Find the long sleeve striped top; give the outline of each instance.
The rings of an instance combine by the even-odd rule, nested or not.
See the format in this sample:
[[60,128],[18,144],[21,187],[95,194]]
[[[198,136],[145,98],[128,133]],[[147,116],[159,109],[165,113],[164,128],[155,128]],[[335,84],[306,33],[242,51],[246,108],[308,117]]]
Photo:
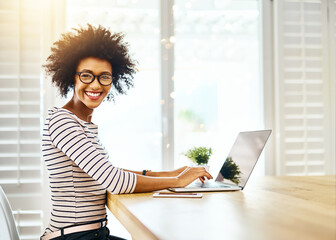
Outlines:
[[108,155],[98,138],[98,129],[97,125],[83,121],[66,109],[54,107],[48,111],[48,115],[44,125],[42,141],[42,149],[43,157],[48,171],[50,183],[52,207],[51,218],[49,224],[44,233],[44,235],[70,225],[82,224],[86,222],[100,220],[106,218],[106,211],[105,207],[106,199],[106,190],[114,194],[132,193],[136,185],[136,174],[127,172],[115,167],[109,162]]

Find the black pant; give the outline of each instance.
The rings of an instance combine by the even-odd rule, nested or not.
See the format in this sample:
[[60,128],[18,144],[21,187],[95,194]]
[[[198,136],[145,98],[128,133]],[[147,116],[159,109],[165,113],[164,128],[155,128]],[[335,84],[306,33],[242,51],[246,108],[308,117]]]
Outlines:
[[98,228],[100,229],[86,231],[73,233],[62,236],[55,238],[51,239],[54,240],[125,240],[125,239],[110,235],[109,234],[110,230],[106,227],[101,227],[103,228]]

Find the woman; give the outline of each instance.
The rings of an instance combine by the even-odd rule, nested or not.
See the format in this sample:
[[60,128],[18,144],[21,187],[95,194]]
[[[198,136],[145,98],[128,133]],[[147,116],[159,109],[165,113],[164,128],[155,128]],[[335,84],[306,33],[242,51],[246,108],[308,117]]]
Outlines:
[[126,89],[133,85],[133,75],[135,71],[135,64],[129,57],[127,45],[123,43],[123,36],[119,34],[113,34],[108,30],[100,26],[96,28],[88,24],[87,28],[78,29],[75,33],[64,34],[61,40],[55,42],[45,66],[46,72],[52,76],[52,81],[58,88],[62,96],[66,96],[71,89],[73,89],[73,96],[70,101],[61,108],[55,107],[49,110],[45,123],[42,142],[43,157],[48,170],[50,182],[52,206],[53,206],[50,222],[41,239],[121,239],[110,235],[106,223],[106,191],[117,194],[154,191],[174,187],[184,187],[199,177],[202,181],[206,178],[210,179],[213,177],[203,168],[196,168],[184,167],[170,172],[154,172],[148,171],[138,172],[121,169],[113,166],[109,161],[108,156],[98,137],[98,127],[91,122],[94,109],[98,107],[105,98],[109,100],[114,98],[114,94],[124,94]]

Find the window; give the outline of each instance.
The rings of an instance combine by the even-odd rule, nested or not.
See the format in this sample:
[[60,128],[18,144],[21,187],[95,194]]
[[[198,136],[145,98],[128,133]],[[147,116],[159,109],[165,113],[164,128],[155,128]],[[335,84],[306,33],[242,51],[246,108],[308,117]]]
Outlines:
[[[130,44],[132,55],[139,61],[139,71],[135,76],[135,88],[130,90],[128,96],[118,96],[115,103],[105,103],[95,111],[94,121],[101,126],[100,134],[103,143],[108,150],[112,161],[115,165],[135,169],[160,169],[164,166],[170,168],[185,164],[181,159],[181,153],[194,145],[208,145],[214,148],[217,155],[216,161],[222,162],[238,131],[262,128],[262,85],[259,74],[259,18],[258,1],[237,1],[225,4],[221,1],[162,1],[161,9],[158,1],[119,1],[112,3],[105,1],[82,1],[68,0],[66,5],[67,13],[67,29],[88,23],[99,24],[108,27],[113,31],[127,33],[125,38]],[[162,76],[166,64],[176,66],[165,73],[173,77]],[[163,105],[173,105],[173,111],[167,113]],[[167,62],[163,63],[167,48],[171,55]],[[164,22],[166,17],[174,22],[174,26]],[[170,163],[166,164],[163,160],[168,154]],[[168,86],[166,81],[172,81]]]
[[175,91],[173,95],[175,104],[175,165],[187,164],[182,153],[194,146],[204,146],[212,147],[214,154],[210,161],[211,168],[215,168],[214,173],[218,171],[226,157],[239,131],[258,130],[263,128],[263,89],[260,75],[259,22],[259,6],[258,1],[191,1],[175,1],[174,9],[175,29],[175,72],[174,79]]

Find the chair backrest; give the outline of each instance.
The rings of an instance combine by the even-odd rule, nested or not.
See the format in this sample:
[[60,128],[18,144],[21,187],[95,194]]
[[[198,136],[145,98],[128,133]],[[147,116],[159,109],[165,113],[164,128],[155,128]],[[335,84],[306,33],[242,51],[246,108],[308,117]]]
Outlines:
[[3,190],[0,185],[0,239],[3,240],[19,240],[19,236],[15,223],[11,207],[7,198]]

